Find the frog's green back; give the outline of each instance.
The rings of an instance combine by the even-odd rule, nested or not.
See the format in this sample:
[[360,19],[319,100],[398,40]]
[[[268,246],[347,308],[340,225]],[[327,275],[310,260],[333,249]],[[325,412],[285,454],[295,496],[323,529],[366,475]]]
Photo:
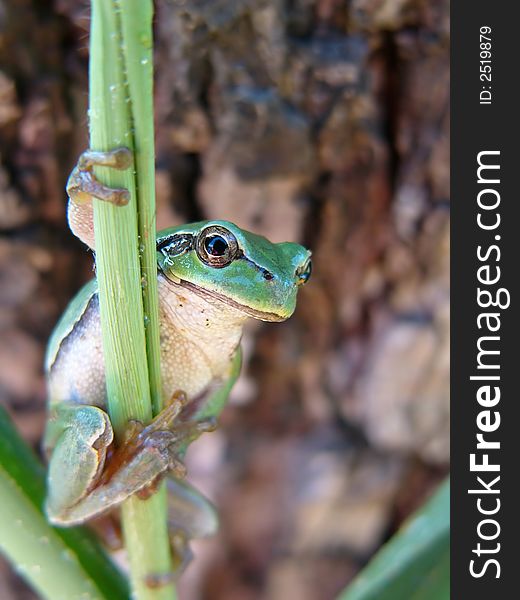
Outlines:
[[60,348],[62,342],[72,331],[75,325],[81,318],[92,296],[98,292],[97,280],[93,279],[83,286],[69,304],[52,333],[48,343],[45,359],[45,370],[48,372],[55,360]]

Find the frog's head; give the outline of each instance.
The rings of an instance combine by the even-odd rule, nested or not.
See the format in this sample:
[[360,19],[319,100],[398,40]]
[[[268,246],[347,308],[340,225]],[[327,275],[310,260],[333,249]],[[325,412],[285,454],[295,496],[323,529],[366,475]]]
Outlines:
[[255,318],[267,321],[284,321],[294,312],[298,288],[309,279],[311,272],[310,251],[295,243],[272,243],[263,237],[243,230],[228,221],[203,221],[160,231],[157,238],[157,252],[159,268],[167,279],[193,291],[199,295],[216,299],[236,308]]

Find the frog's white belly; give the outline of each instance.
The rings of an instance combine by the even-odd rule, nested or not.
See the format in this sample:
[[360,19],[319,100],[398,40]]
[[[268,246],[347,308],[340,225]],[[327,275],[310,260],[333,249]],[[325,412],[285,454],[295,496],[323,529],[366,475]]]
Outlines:
[[[160,308],[161,366],[164,397],[170,397],[176,390],[182,390],[191,398],[198,396],[214,383],[228,378],[232,359],[239,345],[242,327],[246,315],[219,302],[211,303],[159,277]],[[51,402],[67,401],[94,405],[104,408],[106,404],[105,375],[98,301],[97,296],[93,296],[81,318],[61,344],[48,378],[48,394]]]

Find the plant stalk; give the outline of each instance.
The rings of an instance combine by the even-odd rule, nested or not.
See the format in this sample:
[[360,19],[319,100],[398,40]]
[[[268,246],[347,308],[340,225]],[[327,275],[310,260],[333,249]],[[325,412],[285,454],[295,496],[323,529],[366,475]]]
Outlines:
[[[113,187],[126,187],[130,192],[131,200],[126,207],[118,207],[94,200],[94,222],[96,245],[96,260],[109,412],[117,440],[121,440],[130,418],[146,423],[161,407],[160,367],[155,239],[154,153],[152,95],[152,3],[148,0],[92,0],[92,10],[90,68],[90,144],[92,149],[101,151],[127,146],[134,154],[134,170],[120,171],[97,167],[96,174],[103,183]],[[134,496],[124,503],[122,510],[123,529],[130,566],[133,597],[139,600],[164,600],[176,597],[173,584],[153,588],[146,584],[146,577],[171,573],[171,561],[167,528],[165,489],[162,485],[160,490],[145,502]]]

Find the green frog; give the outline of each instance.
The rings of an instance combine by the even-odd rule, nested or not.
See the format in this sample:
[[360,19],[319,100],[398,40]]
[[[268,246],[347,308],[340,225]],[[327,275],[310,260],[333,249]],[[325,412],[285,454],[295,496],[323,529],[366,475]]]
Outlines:
[[[278,323],[290,317],[295,308],[298,289],[309,279],[311,272],[310,251],[295,243],[272,243],[229,222],[216,220],[193,223],[159,231],[156,242],[159,298],[162,384],[166,407],[148,425],[132,421],[123,442],[116,446],[107,404],[97,284],[95,279],[85,285],[72,301],[52,334],[46,356],[49,414],[44,440],[44,448],[49,460],[46,512],[50,521],[59,526],[76,525],[110,511],[134,493],[146,498],[165,477],[171,490],[169,505],[169,523],[177,541],[177,551],[187,553],[191,539],[212,534],[218,528],[214,507],[198,491],[184,481],[185,469],[182,460],[187,445],[202,433],[213,429],[239,373],[241,360],[240,341],[244,324],[249,317]],[[82,154],[68,181],[68,221],[73,232],[94,251],[92,197],[121,206],[129,201],[128,190],[109,188],[96,179],[92,168],[97,165],[125,169],[132,166],[133,158],[129,149],[119,148],[108,152],[88,151]]]

